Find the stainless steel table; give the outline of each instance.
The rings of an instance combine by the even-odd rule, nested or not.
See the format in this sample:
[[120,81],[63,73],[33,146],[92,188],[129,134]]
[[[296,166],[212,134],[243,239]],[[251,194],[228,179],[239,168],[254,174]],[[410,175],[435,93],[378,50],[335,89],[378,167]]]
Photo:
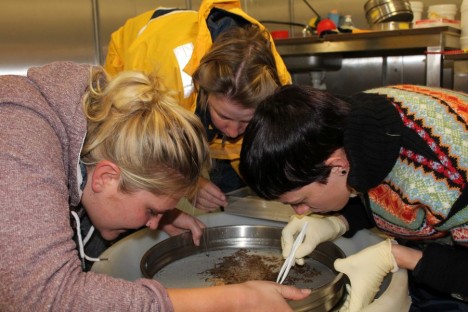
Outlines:
[[316,36],[295,38],[277,39],[275,44],[280,55],[284,57],[293,56],[327,55],[340,54],[344,56],[350,54],[355,56],[378,55],[416,55],[426,54],[426,86],[441,86],[443,71],[443,66],[444,56],[442,52],[448,50],[460,49],[460,30],[452,27],[443,26],[439,27],[398,30],[382,31],[373,31],[350,34],[335,34],[327,35],[322,38]]

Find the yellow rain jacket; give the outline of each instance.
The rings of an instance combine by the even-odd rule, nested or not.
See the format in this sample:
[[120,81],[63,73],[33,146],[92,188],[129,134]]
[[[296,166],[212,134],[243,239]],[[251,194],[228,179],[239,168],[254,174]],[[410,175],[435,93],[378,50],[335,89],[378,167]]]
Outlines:
[[[119,29],[112,34],[104,67],[109,74],[113,75],[123,70],[141,70],[147,72],[156,71],[164,80],[167,87],[176,91],[180,105],[195,113],[196,105],[196,95],[194,91],[191,76],[199,64],[201,59],[211,47],[212,43],[211,35],[206,22],[208,16],[213,8],[220,9],[241,17],[252,24],[258,25],[262,29],[266,28],[242,10],[239,0],[203,0],[198,11],[167,8],[159,8],[154,11],[149,11],[130,19]],[[220,138],[215,138],[210,144],[211,156],[216,159],[231,160],[232,167],[237,171],[242,140],[223,144]],[[291,83],[291,78],[282,59],[276,50],[274,42],[270,38],[280,80],[282,84]]]

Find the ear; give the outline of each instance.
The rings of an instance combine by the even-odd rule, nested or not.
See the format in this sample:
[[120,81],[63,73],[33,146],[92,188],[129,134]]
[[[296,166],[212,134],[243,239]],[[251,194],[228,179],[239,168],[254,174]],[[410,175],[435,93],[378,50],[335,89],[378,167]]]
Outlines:
[[102,160],[96,164],[92,173],[92,180],[91,185],[93,192],[98,193],[103,191],[109,188],[109,187],[113,187],[117,188],[119,184],[121,171],[119,167],[114,163],[110,161],[106,160]]
[[333,167],[331,171],[335,173],[339,173],[345,170],[349,170],[350,165],[349,164],[346,154],[343,148],[340,148],[333,152],[330,156],[325,162],[326,165],[329,166]]

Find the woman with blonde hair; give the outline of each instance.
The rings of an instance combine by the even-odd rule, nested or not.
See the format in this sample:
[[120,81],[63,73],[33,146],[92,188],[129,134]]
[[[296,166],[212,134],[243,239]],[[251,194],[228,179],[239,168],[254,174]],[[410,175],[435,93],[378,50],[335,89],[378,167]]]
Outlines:
[[137,72],[123,72],[109,80],[102,69],[88,65],[65,62],[58,62],[29,69],[27,76],[0,76],[0,164],[0,208],[1,212],[0,243],[2,254],[0,264],[0,311],[42,311],[46,310],[95,311],[214,311],[225,310],[286,311],[290,309],[285,299],[303,299],[309,292],[271,282],[254,281],[241,284],[199,289],[167,289],[155,280],[144,279],[126,281],[86,270],[87,261],[99,261],[99,255],[105,246],[91,246],[97,236],[112,241],[126,231],[146,227],[163,229],[171,235],[191,230],[195,245],[199,243],[203,222],[174,208],[181,197],[196,193],[201,171],[209,169],[209,151],[204,130],[198,118],[180,106],[158,77]]

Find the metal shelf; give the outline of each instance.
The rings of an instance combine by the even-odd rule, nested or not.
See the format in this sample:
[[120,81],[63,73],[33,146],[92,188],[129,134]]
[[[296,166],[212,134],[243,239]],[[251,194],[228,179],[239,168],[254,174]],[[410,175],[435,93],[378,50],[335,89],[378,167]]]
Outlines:
[[279,39],[275,41],[276,48],[281,56],[286,57],[312,55],[317,56],[331,54],[340,54],[345,58],[347,55],[355,57],[364,56],[371,54],[376,55],[418,55],[427,53],[426,58],[426,85],[431,86],[441,86],[444,56],[440,52],[447,50],[456,49],[460,49],[460,30],[447,26],[442,27],[424,28],[386,31],[373,31],[350,34],[336,34],[326,35],[323,39],[316,36],[296,38]]

